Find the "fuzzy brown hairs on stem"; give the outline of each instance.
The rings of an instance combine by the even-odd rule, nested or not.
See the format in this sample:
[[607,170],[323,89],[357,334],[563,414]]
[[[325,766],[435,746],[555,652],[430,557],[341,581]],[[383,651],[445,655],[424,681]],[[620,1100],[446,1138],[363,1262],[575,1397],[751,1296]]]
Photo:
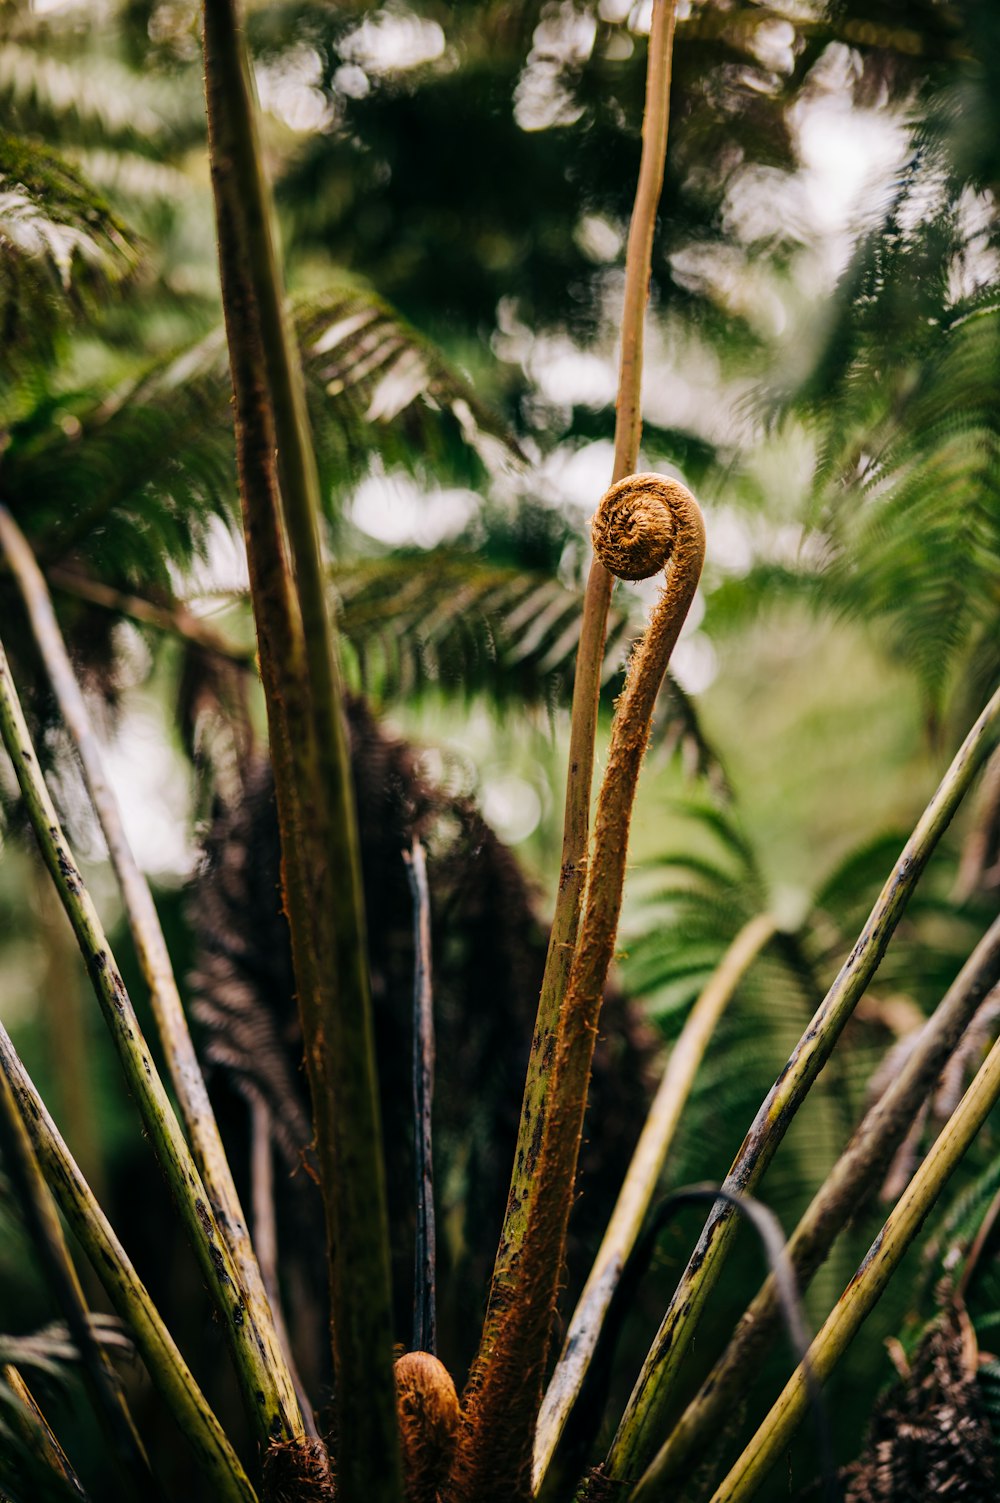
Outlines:
[[626,578],[647,577],[664,567],[667,580],[644,636],[633,653],[613,724],[607,767],[600,791],[581,926],[548,1065],[544,1115],[527,1151],[524,1179],[532,1185],[525,1234],[517,1262],[505,1268],[499,1258],[486,1321],[495,1334],[487,1356],[474,1366],[464,1400],[467,1419],[447,1497],[449,1503],[490,1503],[531,1497],[531,1454],[545,1364],[561,1276],[588,1089],[606,976],[613,952],[621,904],[630,821],[640,767],[647,744],[656,697],[701,576],[705,546],[704,524],[697,502],[682,483],[653,473],[619,480],[603,497],[593,524],[594,544],[607,568],[621,567]]
[[301,1437],[292,1440],[272,1443],[264,1455],[262,1482],[262,1503],[335,1503],[337,1495],[334,1475],[325,1445],[320,1439]]
[[435,1503],[440,1485],[447,1475],[455,1449],[461,1416],[459,1403],[453,1380],[441,1361],[427,1352],[415,1351],[398,1358],[394,1368],[397,1405],[407,1503]]

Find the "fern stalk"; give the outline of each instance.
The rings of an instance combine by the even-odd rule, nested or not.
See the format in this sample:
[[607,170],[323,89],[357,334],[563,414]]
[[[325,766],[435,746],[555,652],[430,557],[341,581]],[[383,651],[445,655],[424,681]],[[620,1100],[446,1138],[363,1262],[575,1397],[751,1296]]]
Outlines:
[[[531,1143],[549,1102],[549,1065],[577,937],[586,874],[595,741],[609,607],[614,578],[596,556],[592,562],[584,597],[573,689],[560,877],[528,1066],[509,1198],[493,1279],[503,1281],[517,1262],[534,1191],[534,1179],[526,1170]],[[675,0],[656,0],[648,46],[646,96],[639,175],[627,250],[612,484],[632,472],[637,465],[641,427],[641,385],[644,318],[648,296],[653,236],[666,159]],[[488,1314],[481,1350],[484,1354],[493,1339],[493,1319]]]
[[[595,556],[589,574],[580,629],[572,704],[569,755],[559,886],[528,1065],[510,1192],[493,1275],[491,1295],[472,1381],[472,1392],[493,1356],[500,1323],[512,1295],[538,1183],[534,1174],[538,1137],[551,1101],[551,1066],[578,933],[586,873],[594,751],[607,622],[613,577]],[[652,242],[666,156],[675,0],[655,0],[648,47],[646,91],[639,176],[627,249],[613,482],[629,474],[637,464],[640,432],[643,327],[650,275]]]
[[[995,1045],[874,1242],[847,1289],[811,1345],[807,1360],[814,1379],[822,1383],[828,1378],[879,1298],[992,1108],[1000,1098],[1000,1040]],[[710,1503],[737,1503],[755,1496],[772,1467],[780,1459],[804,1415],[808,1401],[804,1369],[800,1365],[721,1486],[715,1492]],[[661,1489],[642,1494],[649,1498],[665,1496]]]
[[[737,1194],[752,1193],[762,1179],[794,1115],[820,1071],[875,972],[918,879],[992,745],[1000,722],[1000,693],[996,692],[973,726],[925,810],[881,892],[856,943],[811,1022],[759,1110],[722,1188]],[[666,1428],[666,1413],[674,1396],[683,1358],[690,1344],[708,1296],[718,1280],[736,1228],[732,1210],[721,1202],[713,1211],[671,1301],[635,1387],[605,1464],[609,1476],[619,1482],[638,1479],[655,1455]]]
[[64,1217],[89,1260],[119,1317],[125,1322],[153,1382],[197,1458],[201,1470],[220,1503],[256,1503],[256,1496],[241,1464],[111,1226],[56,1127],[2,1024],[0,1024],[0,1070],[9,1082],[43,1174]]
[[775,921],[767,914],[755,916],[740,930],[696,1002],[673,1049],[634,1152],[611,1218],[566,1333],[562,1353],[545,1393],[535,1438],[533,1483],[536,1496],[542,1495],[545,1478],[573,1407],[579,1397],[619,1280],[638,1238],[657,1187],[664,1164],[706,1048],[740,981],[775,933]]
[[337,1488],[345,1503],[398,1503],[402,1489],[391,1357],[391,1302],[387,1221],[357,834],[337,653],[325,592],[319,541],[319,488],[305,408],[301,371],[288,330],[271,203],[261,164],[252,81],[233,0],[206,0],[204,36],[210,149],[224,307],[236,406],[241,495],[264,685],[267,698],[282,844],[285,892],[315,1123],[329,1247],[338,1440]]
[[38,764],[3,649],[0,644],[0,735],[13,765],[27,813],[44,860],[68,916],[130,1088],[159,1163],[172,1192],[222,1322],[253,1427],[262,1442],[296,1433],[302,1422],[292,1394],[292,1411],[286,1407],[286,1392],[271,1369],[229,1247],[219,1227],[191,1153],[155,1067],[96,910],[69,849]]
[[105,839],[143,976],[148,987],[157,1029],[187,1134],[219,1225],[241,1274],[249,1316],[258,1333],[267,1362],[282,1393],[282,1410],[293,1416],[296,1402],[285,1353],[276,1326],[181,1002],[164,936],[151,892],[128,843],[118,803],[104,772],[99,746],[53,610],[45,581],[27,541],[8,511],[0,505],[0,542],[25,603],[34,637],[59,708],[79,755],[86,784]]
[[704,527],[698,504],[681,484],[653,474],[621,480],[605,494],[593,523],[594,544],[604,563],[625,578],[649,577],[662,566],[667,579],[645,635],[633,653],[613,724],[607,764],[598,802],[593,850],[580,933],[547,1069],[549,1101],[517,1170],[534,1187],[517,1261],[493,1277],[487,1321],[491,1341],[473,1369],[467,1392],[467,1431],[457,1461],[458,1497],[476,1501],[530,1496],[533,1437],[541,1400],[541,1380],[559,1284],[598,1020],[620,912],[631,812],[657,694],[699,581],[704,558]]
[[6,1074],[0,1071],[0,1141],[4,1162],[18,1193],[19,1201],[47,1284],[58,1303],[80,1357],[84,1379],[100,1427],[108,1443],[118,1476],[117,1494],[125,1499],[131,1494],[161,1496],[110,1360],[94,1333],[85,1297],[67,1246],[58,1213],[36,1157],[15,1096]]
[[[855,1209],[876,1186],[982,1001],[1000,978],[1000,923],[998,919],[983,937],[927,1023],[895,1078],[862,1119],[846,1148],[810,1204],[788,1242],[787,1254],[800,1288],[806,1287]],[[729,1345],[670,1434],[635,1490],[635,1500],[652,1500],[690,1471],[693,1457],[712,1445],[746,1387],[748,1373],[755,1371],[777,1323],[779,1308],[774,1278],[769,1278],[748,1308]]]

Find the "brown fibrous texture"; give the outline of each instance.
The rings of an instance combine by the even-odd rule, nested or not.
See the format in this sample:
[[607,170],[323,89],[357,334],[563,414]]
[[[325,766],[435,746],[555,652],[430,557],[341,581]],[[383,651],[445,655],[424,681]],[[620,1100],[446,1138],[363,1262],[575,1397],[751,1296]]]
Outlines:
[[876,1409],[864,1455],[846,1471],[845,1503],[903,1503],[904,1499],[946,1497],[960,1503],[984,1503],[997,1497],[997,1470],[992,1435],[976,1377],[970,1367],[959,1312],[951,1307],[937,1320],[915,1354],[908,1376],[881,1400]]
[[326,1447],[320,1439],[301,1437],[287,1441],[273,1442],[264,1456],[261,1497],[263,1503],[333,1503],[336,1498],[336,1484]]
[[407,1503],[434,1503],[439,1487],[446,1477],[454,1453],[461,1416],[459,1402],[453,1380],[444,1366],[434,1355],[417,1351],[403,1355],[395,1364],[396,1394]]
[[594,551],[606,569],[618,578],[632,581],[649,578],[664,568],[674,549],[677,526],[675,508],[678,498],[690,496],[686,488],[677,481],[654,473],[642,473],[629,476],[616,483],[604,495],[590,526]]

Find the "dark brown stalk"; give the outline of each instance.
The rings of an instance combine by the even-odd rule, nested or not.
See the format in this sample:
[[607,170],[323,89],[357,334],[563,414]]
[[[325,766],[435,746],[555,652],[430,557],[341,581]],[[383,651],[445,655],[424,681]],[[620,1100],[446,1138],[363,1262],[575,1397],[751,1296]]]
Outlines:
[[[922,1031],[899,1073],[862,1120],[842,1154],[792,1234],[787,1251],[800,1288],[805,1289],[855,1210],[878,1184],[912,1122],[984,998],[1000,978],[1000,918],[980,942]],[[674,1428],[636,1490],[636,1497],[653,1499],[688,1473],[719,1434],[776,1331],[779,1309],[774,1279],[769,1278],[744,1314],[730,1344]]]
[[413,1091],[416,1208],[413,1347],[415,1351],[433,1354],[436,1349],[436,1246],[432,1142],[433,1083],[435,1050],[431,964],[430,898],[423,845],[415,835],[410,852],[404,853],[414,909]]
[[604,496],[593,524],[594,545],[606,566],[627,579],[649,577],[659,567],[666,568],[666,584],[646,633],[634,652],[613,724],[607,766],[598,802],[593,851],[581,928],[549,1066],[550,1106],[517,1169],[534,1188],[517,1262],[493,1278],[487,1322],[493,1341],[473,1371],[466,1397],[467,1430],[459,1449],[455,1497],[482,1503],[531,1496],[531,1456],[545,1360],[560,1279],[592,1058],[604,985],[613,950],[621,904],[631,812],[657,693],[699,581],[704,557],[704,529],[699,506],[681,484],[657,475],[640,475],[619,482]]
[[224,309],[236,406],[237,447],[250,576],[271,738],[283,856],[284,886],[314,1117],[329,1246],[333,1352],[336,1371],[337,1487],[343,1503],[400,1503],[402,1487],[392,1370],[388,1237],[356,824],[336,649],[325,596],[319,546],[319,494],[299,367],[287,325],[269,190],[263,177],[248,60],[233,0],[205,0],[206,91]]

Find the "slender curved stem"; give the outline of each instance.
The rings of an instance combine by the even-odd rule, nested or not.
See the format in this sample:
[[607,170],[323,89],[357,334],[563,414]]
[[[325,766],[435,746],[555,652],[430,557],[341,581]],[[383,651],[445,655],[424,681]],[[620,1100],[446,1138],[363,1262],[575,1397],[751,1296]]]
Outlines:
[[[526,1162],[533,1135],[546,1108],[548,1063],[573,957],[586,878],[594,752],[608,613],[614,578],[596,556],[592,563],[585,592],[574,682],[559,884],[528,1067],[507,1215],[495,1266],[499,1275],[517,1259],[526,1221],[526,1196],[531,1190],[518,1166]],[[656,0],[648,46],[646,92],[640,168],[627,249],[612,484],[632,473],[638,462],[641,421],[641,387],[644,317],[648,298],[652,245],[666,159],[675,0]],[[491,1338],[489,1328],[483,1338],[484,1350]]]
[[[919,877],[993,743],[1000,720],[1000,694],[998,690],[976,721],[924,812],[880,894],[857,941],[821,1005],[758,1112],[723,1186],[737,1193],[753,1192],[760,1182],[794,1116],[874,974]],[[674,1396],[681,1366],[710,1292],[719,1278],[735,1229],[732,1212],[720,1205],[710,1216],[653,1343],[607,1458],[606,1471],[616,1481],[636,1480],[646,1470],[664,1437],[666,1412]]]
[[327,1228],[338,1439],[337,1489],[344,1503],[399,1503],[403,1492],[392,1366],[391,1292],[385,1184],[356,819],[336,642],[327,603],[319,540],[320,496],[299,360],[290,336],[270,191],[263,170],[252,80],[237,0],[206,0],[204,14],[206,97],[223,300],[234,392],[242,504],[274,764],[288,914]]
[[[811,1373],[821,1383],[827,1379],[879,1298],[958,1164],[1000,1096],[1000,1041],[997,1042],[871,1247],[856,1274],[810,1347],[808,1358]],[[805,1412],[806,1394],[805,1373],[800,1365],[734,1467],[712,1497],[711,1503],[739,1503],[754,1496],[776,1462],[780,1459]],[[660,1489],[643,1496],[665,1499],[673,1494]]]
[[540,1385],[557,1295],[599,1012],[619,919],[631,813],[657,693],[699,581],[704,558],[704,525],[697,503],[682,485],[653,474],[621,480],[605,495],[594,521],[595,547],[603,533],[641,536],[646,576],[660,566],[667,568],[666,583],[646,632],[633,654],[613,723],[607,766],[598,801],[592,858],[580,932],[548,1067],[549,1106],[517,1167],[525,1185],[527,1218],[517,1260],[495,1270],[486,1325],[491,1342],[476,1362],[467,1391],[467,1423],[456,1466],[457,1496],[478,1503],[529,1496],[533,1435],[541,1399]]
[[61,635],[43,575],[28,544],[10,513],[0,504],[0,542],[27,609],[32,630],[59,708],[79,754],[85,781],[105,839],[143,976],[146,982],[161,1044],[188,1137],[220,1228],[240,1272],[247,1302],[246,1319],[255,1328],[280,1392],[289,1425],[294,1425],[296,1401],[285,1349],[278,1332],[183,1009],[167,946],[150,889],[129,845],[116,796],[106,776],[99,747],[84,700]]
[[[806,1287],[855,1208],[879,1181],[944,1066],[984,998],[1000,978],[1000,918],[985,935],[926,1024],[897,1076],[867,1113],[798,1224],[788,1244],[788,1254],[801,1287]],[[714,1443],[745,1386],[748,1373],[755,1371],[775,1328],[778,1309],[773,1281],[768,1279],[745,1313],[729,1345],[677,1423],[635,1490],[636,1499],[651,1499],[689,1473],[693,1459]]]
[[743,976],[776,932],[773,917],[764,914],[752,918],[739,932],[697,1000],[672,1051],[636,1147],[609,1224],[567,1330],[563,1350],[545,1394],[535,1436],[533,1485],[536,1496],[541,1491],[546,1473],[585,1379],[620,1277],[642,1229],[680,1119],[710,1039]]
[[98,915],[70,851],[43,779],[3,649],[0,643],[0,735],[12,762],[26,809],[42,855],[70,921],[126,1077],[158,1161],[170,1187],[224,1327],[252,1424],[262,1442],[300,1432],[302,1422],[293,1394],[289,1409],[286,1391],[276,1379],[253,1322],[247,1319],[246,1298],[238,1268],[216,1221],[209,1198],[151,1056]]
[[193,1450],[220,1503],[256,1503],[255,1494],[241,1464],[111,1226],[58,1131],[2,1024],[0,1024],[0,1072],[9,1080],[41,1169],[62,1213],[102,1283],[118,1315],[125,1321],[153,1382]]

